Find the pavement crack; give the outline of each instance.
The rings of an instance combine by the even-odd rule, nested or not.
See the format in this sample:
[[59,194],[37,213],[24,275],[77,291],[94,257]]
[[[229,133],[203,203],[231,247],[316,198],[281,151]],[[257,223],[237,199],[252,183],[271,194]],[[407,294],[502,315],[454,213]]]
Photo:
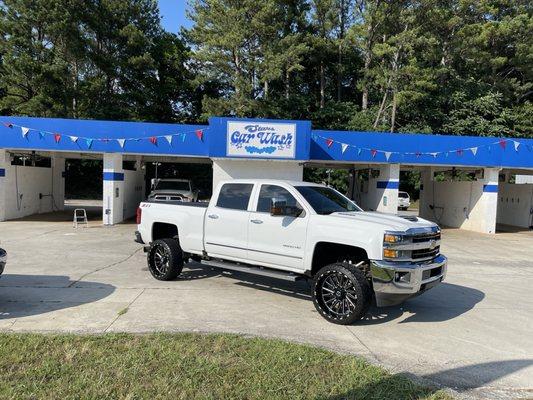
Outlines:
[[[109,325],[104,329],[104,333],[106,333],[111,327],[121,316],[125,314],[126,313],[118,312],[117,315]],[[130,302],[129,303],[123,310],[128,310],[135,302],[145,291],[147,289],[142,289],[140,293]]]
[[345,327],[348,331],[372,356],[378,363],[381,363],[381,361],[379,357],[360,339],[355,333],[346,326],[347,327]]
[[130,259],[137,253],[142,249],[140,248],[139,248],[125,258],[121,260],[111,263],[86,273],[79,278],[68,285],[67,288],[69,288],[73,286],[81,281],[87,277],[95,273],[115,266],[123,263],[129,260]]

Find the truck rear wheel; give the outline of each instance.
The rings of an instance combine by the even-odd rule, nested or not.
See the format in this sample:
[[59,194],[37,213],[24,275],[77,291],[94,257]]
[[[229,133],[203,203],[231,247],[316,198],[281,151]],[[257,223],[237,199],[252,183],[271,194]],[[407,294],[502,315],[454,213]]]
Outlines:
[[161,239],[153,242],[150,247],[147,257],[149,270],[153,277],[158,280],[167,281],[175,279],[181,272],[183,267],[183,253],[176,239]]
[[312,295],[314,305],[317,310],[324,318],[330,322],[343,325],[349,325],[360,319],[366,314],[371,303],[372,295],[372,291],[370,285],[363,272],[353,265],[348,263],[335,263],[327,266],[318,271],[313,280]]

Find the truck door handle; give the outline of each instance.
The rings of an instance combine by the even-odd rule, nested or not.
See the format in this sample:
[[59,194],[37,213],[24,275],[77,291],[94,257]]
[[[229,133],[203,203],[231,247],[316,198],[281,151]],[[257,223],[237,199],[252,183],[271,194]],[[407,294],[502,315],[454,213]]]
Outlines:
[[262,224],[263,222],[263,221],[258,219],[254,219],[249,222],[251,222],[255,224]]
[[211,219],[218,219],[219,217],[220,216],[213,214],[211,214],[207,216]]

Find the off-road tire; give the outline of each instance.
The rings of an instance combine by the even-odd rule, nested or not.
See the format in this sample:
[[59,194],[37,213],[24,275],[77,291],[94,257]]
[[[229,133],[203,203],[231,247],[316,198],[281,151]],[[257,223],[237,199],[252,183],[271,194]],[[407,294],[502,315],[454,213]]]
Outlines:
[[312,297],[316,310],[327,320],[333,323],[343,325],[349,325],[361,319],[367,312],[372,300],[372,289],[364,273],[359,269],[353,265],[348,263],[335,263],[324,267],[316,273],[313,280],[312,289]]
[[153,242],[151,245],[147,255],[148,268],[153,277],[158,280],[165,281],[169,281],[175,279],[182,271],[184,262],[183,259],[183,253],[177,239],[160,239]]

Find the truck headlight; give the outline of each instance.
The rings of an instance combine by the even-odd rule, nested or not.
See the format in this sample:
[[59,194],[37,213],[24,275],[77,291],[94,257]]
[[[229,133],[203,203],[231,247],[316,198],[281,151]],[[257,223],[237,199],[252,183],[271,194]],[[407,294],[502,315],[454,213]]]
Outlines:
[[384,242],[387,243],[398,243],[403,241],[403,236],[399,234],[389,233],[385,233],[384,238]]

